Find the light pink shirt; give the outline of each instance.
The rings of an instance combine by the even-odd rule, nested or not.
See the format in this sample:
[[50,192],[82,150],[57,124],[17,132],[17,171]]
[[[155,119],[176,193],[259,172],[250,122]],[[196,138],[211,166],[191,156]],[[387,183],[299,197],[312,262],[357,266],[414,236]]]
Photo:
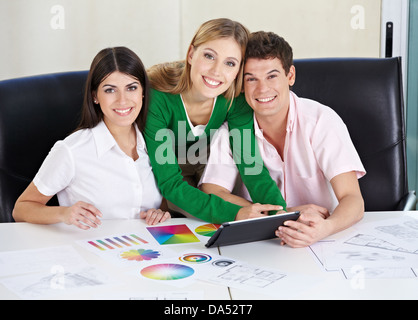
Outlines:
[[[355,171],[358,178],[364,176],[366,172],[352,142],[347,129],[341,118],[330,108],[312,100],[297,97],[292,91],[291,93],[287,124],[287,131],[284,149],[284,160],[282,160],[275,147],[266,140],[255,119],[254,124],[256,137],[264,163],[272,178],[277,182],[288,207],[306,204],[316,204],[324,207],[332,212],[338,203],[329,181],[337,175],[348,172]],[[210,157],[200,183],[210,183],[219,185],[232,192],[235,186],[234,192],[251,201],[247,189],[241,184],[235,185],[239,174],[233,160],[229,144],[227,124],[223,124],[211,145]]]

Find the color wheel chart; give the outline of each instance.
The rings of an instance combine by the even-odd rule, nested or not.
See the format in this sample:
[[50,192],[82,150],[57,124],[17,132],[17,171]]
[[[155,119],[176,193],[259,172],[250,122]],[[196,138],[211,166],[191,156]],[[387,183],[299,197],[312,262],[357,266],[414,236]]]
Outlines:
[[149,243],[147,241],[134,234],[130,234],[128,235],[124,235],[111,237],[107,237],[103,239],[93,240],[87,241],[88,244],[101,251],[105,251],[114,249],[121,248],[129,247],[133,245],[145,244]]
[[203,236],[212,237],[219,228],[220,226],[220,224],[205,224],[196,228],[195,231],[198,234]]
[[167,226],[147,227],[147,229],[160,245],[173,244],[191,243],[196,242],[200,242],[200,241],[187,226],[188,225],[182,224],[184,225],[171,225]]
[[183,255],[178,259],[181,261],[191,263],[204,263],[209,262],[212,258],[210,255],[202,253],[188,253]]
[[141,270],[141,275],[147,278],[155,280],[177,280],[186,278],[194,274],[194,270],[187,266],[179,264],[168,263],[166,264],[157,264],[146,267]]

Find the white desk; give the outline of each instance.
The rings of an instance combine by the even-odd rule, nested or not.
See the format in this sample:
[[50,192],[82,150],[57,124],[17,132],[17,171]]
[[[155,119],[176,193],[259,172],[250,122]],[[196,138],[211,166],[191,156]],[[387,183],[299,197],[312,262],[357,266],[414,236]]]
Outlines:
[[[345,279],[337,272],[325,272],[319,264],[312,256],[308,249],[304,248],[291,248],[288,246],[281,246],[278,240],[269,240],[265,241],[222,247],[220,249],[222,255],[229,256],[238,260],[247,260],[251,255],[251,263],[279,269],[288,272],[294,272],[314,276],[320,279],[319,284],[291,297],[293,299],[414,299],[418,299],[418,278],[402,279],[363,279],[364,282],[360,283]],[[394,217],[401,215],[408,215],[412,217],[418,218],[418,211],[412,211],[410,212],[370,212],[366,213],[364,219],[358,224]],[[246,291],[230,288],[232,299],[272,299],[272,296],[256,295],[252,294]],[[352,231],[348,229],[330,237],[333,239],[337,239]]]
[[[83,258],[90,264],[100,266],[109,276],[113,277],[122,284],[101,289],[97,292],[87,290],[85,294],[73,296],[61,296],[66,299],[95,299],[104,297],[118,300],[118,293],[129,292],[134,298],[142,294],[135,295],[135,292],[140,293],[158,294],[166,292],[170,293],[186,291],[191,292],[195,291],[198,297],[203,292],[203,299],[214,300],[226,300],[231,298],[227,287],[199,281],[184,288],[180,288],[170,285],[159,284],[155,281],[148,281],[128,272],[120,273],[120,268],[78,245],[75,241],[127,232],[135,230],[140,234],[149,233],[145,230],[147,226],[142,218],[141,220],[102,220],[102,225],[98,228],[85,231],[65,224],[45,225],[38,225],[26,223],[0,223],[0,251],[5,251],[44,248],[71,244]],[[203,243],[196,244],[171,246],[171,250],[183,251],[188,249],[202,251]],[[0,284],[0,299],[20,299],[16,295]],[[164,224],[181,224],[187,222],[186,218],[180,219],[171,219]],[[204,248],[209,252],[219,253],[217,248],[209,249]],[[107,290],[110,295],[105,295]]]
[[[216,300],[243,299],[247,300],[262,299],[272,299],[271,296],[264,295],[199,281],[182,288],[146,281],[132,274],[121,274],[116,266],[78,245],[75,241],[95,237],[106,236],[112,234],[132,231],[145,232],[146,225],[143,220],[104,220],[99,228],[86,231],[62,224],[52,225],[36,225],[25,223],[8,223],[0,224],[0,251],[4,251],[43,248],[71,244],[89,264],[99,265],[110,275],[114,277],[121,282],[113,287],[102,289],[98,292],[88,291],[84,294],[73,296],[65,296],[66,299],[92,299],[102,296],[108,290],[113,294],[127,292],[171,292],[182,291],[203,293],[203,299]],[[250,263],[255,265],[276,268],[286,272],[294,272],[319,278],[318,284],[288,298],[305,299],[418,299],[418,279],[382,279],[364,280],[364,286],[357,288],[349,280],[343,279],[338,273],[324,272],[314,259],[307,248],[296,249],[285,246],[281,246],[276,239],[258,242],[222,247],[218,249],[206,249],[203,242],[187,245],[171,246],[172,250],[184,251],[189,249],[199,251],[203,250]],[[417,217],[416,211],[407,213],[393,212],[367,213],[362,223],[386,218],[404,214]],[[0,299],[17,299],[18,297],[0,284]],[[163,224],[179,224],[188,223],[189,219],[172,219]],[[332,237],[336,238],[344,235],[347,230]]]

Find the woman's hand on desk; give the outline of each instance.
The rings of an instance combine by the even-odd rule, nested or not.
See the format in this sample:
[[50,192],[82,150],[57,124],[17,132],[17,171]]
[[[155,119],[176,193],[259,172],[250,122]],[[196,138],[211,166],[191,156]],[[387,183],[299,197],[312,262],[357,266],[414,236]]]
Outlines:
[[160,209],[156,209],[152,208],[154,209],[148,209],[150,210],[140,212],[140,218],[145,220],[148,225],[153,225],[166,221],[166,220],[171,218],[171,216],[169,212],[168,211],[164,211]]
[[98,209],[92,205],[85,202],[79,201],[70,207],[66,207],[66,210],[63,212],[62,219],[63,222],[69,225],[74,225],[81,229],[86,230],[92,228],[97,228],[101,223],[98,217],[102,217],[102,213]]

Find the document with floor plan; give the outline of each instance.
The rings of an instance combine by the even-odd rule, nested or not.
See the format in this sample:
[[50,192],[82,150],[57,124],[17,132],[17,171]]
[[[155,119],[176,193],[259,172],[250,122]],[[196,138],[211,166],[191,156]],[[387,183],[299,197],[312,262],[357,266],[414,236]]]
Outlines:
[[329,244],[322,249],[322,254],[324,265],[327,269],[334,269],[351,267],[357,265],[364,267],[385,267],[392,268],[411,267],[415,268],[418,267],[418,228],[418,220],[409,217],[401,216],[399,218],[367,223],[358,227],[353,227],[352,232],[343,238]]
[[398,218],[389,219],[377,222],[364,224],[361,229],[368,231],[367,233],[374,235],[378,238],[383,239],[388,242],[398,246],[407,250],[413,253],[418,253],[418,220],[408,216],[402,216]]

